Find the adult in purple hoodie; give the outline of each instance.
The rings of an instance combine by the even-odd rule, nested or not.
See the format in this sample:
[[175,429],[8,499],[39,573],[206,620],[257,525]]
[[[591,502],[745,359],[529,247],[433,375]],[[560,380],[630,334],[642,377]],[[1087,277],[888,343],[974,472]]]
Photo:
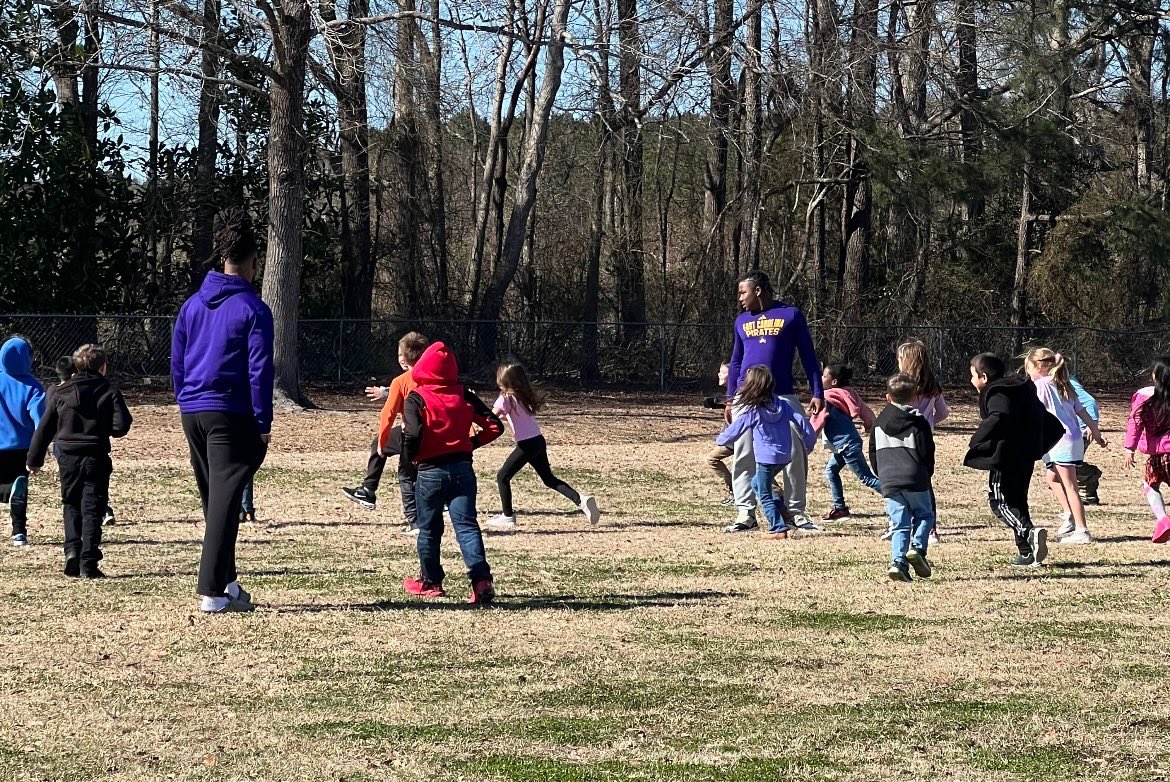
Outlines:
[[[793,362],[797,352],[811,388],[810,410],[815,414],[824,406],[820,367],[806,320],[799,308],[773,299],[770,279],[762,272],[754,271],[741,278],[738,284],[738,301],[744,312],[735,320],[732,353],[729,366],[725,416],[728,425],[743,412],[734,402],[737,389],[751,366],[762,365],[769,367],[775,381],[775,392],[797,410],[802,410],[802,404],[794,392]],[[725,532],[741,532],[756,528],[756,501],[751,486],[755,468],[752,438],[742,438],[736,442],[732,458],[732,485],[737,514],[735,521],[725,528]],[[786,498],[798,528],[817,528],[805,513],[807,481],[807,453],[796,436],[790,460],[784,469]]]
[[198,579],[198,594],[202,596],[201,609],[209,614],[252,610],[250,595],[239,586],[235,558],[242,494],[266,455],[271,430],[274,371],[272,313],[251,287],[257,271],[257,243],[246,223],[239,221],[224,226],[216,235],[216,252],[224,271],[209,271],[199,290],[182,305],[175,326],[172,345],[172,376],[204,513],[205,529]]

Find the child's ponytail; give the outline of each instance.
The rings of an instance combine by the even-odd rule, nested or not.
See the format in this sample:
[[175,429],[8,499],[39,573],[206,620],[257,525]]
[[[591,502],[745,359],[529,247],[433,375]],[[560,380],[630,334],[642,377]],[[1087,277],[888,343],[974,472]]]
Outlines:
[[1048,348],[1036,348],[1029,352],[1025,357],[1026,362],[1044,370],[1044,374],[1050,377],[1056,386],[1060,395],[1063,399],[1072,399],[1075,395],[1075,391],[1072,386],[1068,369],[1063,356],[1059,353],[1055,352]]
[[1151,435],[1159,437],[1170,431],[1170,355],[1156,358],[1151,369],[1154,380],[1153,393],[1150,398],[1143,403],[1139,409],[1138,414],[1142,428]]

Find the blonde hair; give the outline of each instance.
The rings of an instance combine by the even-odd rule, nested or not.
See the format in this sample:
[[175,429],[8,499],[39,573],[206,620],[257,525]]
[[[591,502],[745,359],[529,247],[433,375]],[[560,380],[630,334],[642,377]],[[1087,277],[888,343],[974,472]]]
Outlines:
[[897,349],[898,372],[914,380],[917,396],[925,399],[929,399],[939,396],[942,392],[942,387],[931,367],[926,346],[921,340],[913,339],[900,344]]
[[90,343],[81,346],[71,355],[76,372],[96,372],[107,364],[107,358],[104,348],[99,345]]
[[1045,347],[1032,349],[1025,357],[1025,364],[1033,366],[1040,370],[1042,374],[1049,376],[1055,383],[1062,398],[1069,399],[1074,396],[1075,392],[1071,384],[1069,371],[1062,355]]

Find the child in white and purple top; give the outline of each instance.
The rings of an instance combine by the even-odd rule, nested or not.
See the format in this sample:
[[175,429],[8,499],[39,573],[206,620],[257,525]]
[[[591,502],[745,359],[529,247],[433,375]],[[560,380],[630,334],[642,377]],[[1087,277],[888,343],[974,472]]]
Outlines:
[[[932,430],[950,415],[950,409],[943,396],[943,390],[932,369],[926,346],[921,340],[911,339],[899,345],[897,349],[898,371],[914,380],[916,385],[916,394],[912,405],[927,422]],[[937,501],[932,489],[932,508],[934,520],[934,528],[930,531],[929,542],[936,545],[939,541],[937,530]],[[886,539],[893,536],[892,526],[882,537]]]
[[502,513],[485,523],[488,528],[498,531],[508,531],[516,528],[516,517],[513,507],[510,481],[526,464],[530,464],[546,486],[565,496],[584,513],[589,523],[596,524],[601,516],[597,502],[593,496],[579,494],[575,489],[553,474],[547,455],[547,445],[534,416],[544,404],[544,395],[535,390],[523,366],[514,362],[507,362],[498,367],[496,380],[500,393],[493,406],[493,411],[512,430],[516,444],[497,474],[497,483],[501,499]]

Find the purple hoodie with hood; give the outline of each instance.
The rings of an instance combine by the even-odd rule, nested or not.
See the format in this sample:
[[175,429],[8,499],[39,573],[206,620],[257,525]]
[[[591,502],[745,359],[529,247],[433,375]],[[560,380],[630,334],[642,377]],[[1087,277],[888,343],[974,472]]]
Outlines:
[[251,284],[241,277],[210,270],[198,291],[182,305],[174,328],[171,365],[176,398],[182,413],[218,412],[254,415],[261,435],[271,431],[274,373],[273,356],[273,327],[271,311],[255,292]]
[[753,440],[754,461],[763,464],[786,465],[791,462],[792,446],[792,432],[794,425],[799,432],[806,451],[811,450],[816,442],[816,434],[806,417],[780,396],[776,396],[769,407],[748,406],[718,437],[716,444],[727,448],[750,430]]

